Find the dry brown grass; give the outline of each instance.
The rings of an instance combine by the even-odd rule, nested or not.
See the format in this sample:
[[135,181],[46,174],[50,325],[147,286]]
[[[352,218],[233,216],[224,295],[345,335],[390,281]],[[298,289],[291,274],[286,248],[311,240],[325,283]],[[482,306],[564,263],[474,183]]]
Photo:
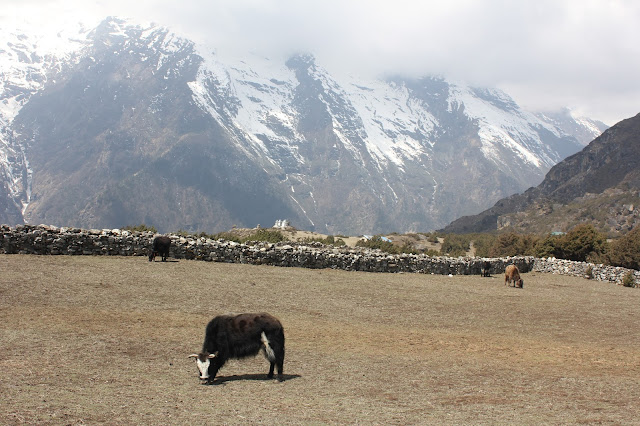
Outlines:
[[[379,274],[181,261],[148,263],[145,258],[0,255],[0,424],[248,424],[324,424],[331,423],[402,424],[588,423],[637,424],[640,417],[639,291],[596,281],[542,274],[524,274],[525,289],[505,288],[502,277],[482,278],[475,276],[452,277],[411,274]],[[217,314],[232,311],[268,311],[282,320],[287,338],[284,383],[265,379],[269,364],[262,358],[229,362],[221,371],[219,385],[200,386],[194,363],[186,356],[200,349],[207,321]]]

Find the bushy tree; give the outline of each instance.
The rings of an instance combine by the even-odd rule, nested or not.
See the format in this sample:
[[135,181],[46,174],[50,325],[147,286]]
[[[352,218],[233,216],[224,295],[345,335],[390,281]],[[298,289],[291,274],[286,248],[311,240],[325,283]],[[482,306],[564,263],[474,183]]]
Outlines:
[[484,233],[472,234],[473,245],[475,249],[475,255],[479,257],[490,257],[490,251],[498,236],[494,234]]
[[445,236],[440,250],[441,254],[451,256],[464,256],[468,251],[470,247],[470,238],[468,235],[454,234],[447,234]]
[[543,258],[551,257],[562,258],[562,237],[558,235],[549,234],[548,236],[538,241],[535,247],[535,256]]
[[624,275],[622,284],[626,287],[636,287],[636,285],[634,276],[632,272],[628,272],[628,273]]
[[606,256],[608,263],[614,266],[619,266],[633,269],[640,270],[640,227],[636,227],[631,231],[610,244],[610,248]]
[[553,257],[577,261],[583,261],[601,259],[607,251],[608,246],[606,240],[606,236],[596,230],[594,226],[590,224],[581,224],[576,226],[566,234],[562,235],[550,235],[539,241],[535,248],[535,255],[539,257]]
[[522,235],[512,232],[498,235],[489,250],[489,257],[519,256],[535,254],[535,247],[538,240],[535,236],[526,234]]
[[579,224],[561,238],[561,242],[562,258],[577,261],[585,261],[591,256],[599,256],[606,252],[607,248],[607,244],[605,235],[597,231],[593,225],[589,224]]

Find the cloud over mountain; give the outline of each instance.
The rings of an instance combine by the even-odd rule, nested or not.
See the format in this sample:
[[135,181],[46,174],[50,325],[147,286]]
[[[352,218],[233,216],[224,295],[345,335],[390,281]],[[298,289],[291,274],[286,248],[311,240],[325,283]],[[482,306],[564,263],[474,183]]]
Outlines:
[[31,222],[88,227],[116,227],[134,223],[154,225],[160,229],[223,230],[235,224],[249,226],[286,218],[299,227],[333,233],[362,233],[435,229],[459,216],[484,209],[500,197],[518,192],[541,180],[548,168],[575,151],[604,128],[602,124],[567,113],[541,115],[525,111],[502,90],[467,85],[435,76],[411,77],[399,74],[377,79],[332,72],[321,64],[320,58],[307,54],[293,54],[285,60],[255,54],[238,56],[218,51],[215,44],[198,43],[160,26],[110,18],[95,28],[78,28],[72,36],[61,32],[54,54],[38,54],[39,42],[27,33],[8,33],[0,65],[4,76],[0,98],[3,104],[2,165],[5,191],[3,221],[15,222],[22,217]]

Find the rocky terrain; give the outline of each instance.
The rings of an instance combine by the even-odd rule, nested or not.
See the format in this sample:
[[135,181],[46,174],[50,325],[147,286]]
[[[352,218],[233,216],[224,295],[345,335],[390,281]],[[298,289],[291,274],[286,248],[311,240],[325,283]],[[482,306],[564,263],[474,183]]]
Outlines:
[[540,233],[567,230],[579,223],[590,223],[613,237],[626,232],[640,223],[638,208],[640,204],[640,114],[613,126],[579,152],[562,161],[550,170],[541,184],[526,191],[500,200],[492,207],[477,215],[462,217],[444,228],[443,232],[465,233],[490,231],[498,229],[510,229],[519,231]]

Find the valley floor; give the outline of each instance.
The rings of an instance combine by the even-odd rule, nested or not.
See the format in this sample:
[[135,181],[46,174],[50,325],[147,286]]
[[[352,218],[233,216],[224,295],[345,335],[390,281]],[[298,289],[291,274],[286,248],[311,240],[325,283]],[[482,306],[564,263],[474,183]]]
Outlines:
[[[150,263],[142,257],[120,257],[0,255],[0,424],[144,423],[149,424],[346,424],[576,424],[580,423],[637,424],[640,413],[640,328],[636,327],[640,311],[640,290],[572,277],[535,273],[524,274],[525,289],[505,287],[502,277],[383,274],[243,265],[181,260]],[[216,314],[231,312],[267,311],[282,319],[286,336],[285,380],[281,383],[265,379],[269,364],[261,357],[228,363],[220,372],[218,385],[200,386],[194,363],[186,356],[201,349],[205,325]]]

